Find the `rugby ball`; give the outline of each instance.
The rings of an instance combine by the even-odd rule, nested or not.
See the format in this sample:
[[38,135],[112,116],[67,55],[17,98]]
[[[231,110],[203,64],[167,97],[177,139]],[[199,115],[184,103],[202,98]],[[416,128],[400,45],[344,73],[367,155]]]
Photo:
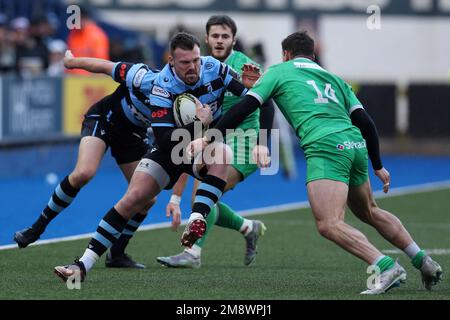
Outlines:
[[193,95],[188,93],[184,93],[177,96],[173,103],[174,115],[175,121],[178,127],[181,127],[188,124],[192,123],[196,118],[196,102],[198,99]]

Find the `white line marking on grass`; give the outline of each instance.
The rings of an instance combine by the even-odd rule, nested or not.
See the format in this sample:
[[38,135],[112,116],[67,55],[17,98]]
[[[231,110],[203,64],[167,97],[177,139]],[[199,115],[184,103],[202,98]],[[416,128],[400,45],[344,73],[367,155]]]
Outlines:
[[[376,198],[386,198],[410,194],[428,192],[450,188],[450,180],[445,180],[443,181],[435,182],[409,186],[396,188],[391,189],[388,194],[384,194],[381,190],[373,193]],[[239,210],[238,215],[245,216],[262,215],[276,212],[277,211],[281,212],[306,208],[310,207],[308,201],[303,201],[301,202],[296,202],[279,205],[270,206],[240,211]],[[55,243],[66,241],[71,241],[90,238],[95,234],[92,233],[76,235],[45,240],[40,240],[30,245],[31,246]],[[138,231],[142,231],[166,228],[170,227],[171,223],[169,222],[165,222],[163,223],[158,223],[140,226]],[[0,246],[0,250],[4,250],[18,248],[16,244],[6,245]],[[181,224],[184,225],[188,222],[186,218]],[[448,250],[446,249],[435,249],[438,250]]]
[[[450,255],[450,249],[423,249],[427,254],[434,255]],[[403,254],[403,251],[402,251],[398,249],[388,249],[386,250],[382,250],[383,253],[388,254]]]

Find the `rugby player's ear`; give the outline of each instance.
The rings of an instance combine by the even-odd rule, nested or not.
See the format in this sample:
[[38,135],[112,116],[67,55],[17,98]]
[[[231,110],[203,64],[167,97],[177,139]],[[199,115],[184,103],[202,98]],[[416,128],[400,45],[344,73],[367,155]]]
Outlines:
[[168,58],[168,62],[171,67],[173,67],[173,59],[172,55],[169,55]]
[[205,37],[205,44],[208,44],[208,34],[206,34]]
[[283,62],[285,62],[289,60],[288,56],[288,52],[287,50],[283,50],[282,53],[282,58]]

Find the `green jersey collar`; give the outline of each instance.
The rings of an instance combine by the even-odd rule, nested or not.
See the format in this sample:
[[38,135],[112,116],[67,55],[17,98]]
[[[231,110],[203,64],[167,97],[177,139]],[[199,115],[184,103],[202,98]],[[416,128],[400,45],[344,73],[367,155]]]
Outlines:
[[308,58],[304,57],[297,57],[291,60],[303,60],[307,62],[316,63],[316,62]]
[[225,64],[228,64],[228,60],[232,57],[235,52],[233,48],[230,52],[230,53],[226,59],[224,61]]

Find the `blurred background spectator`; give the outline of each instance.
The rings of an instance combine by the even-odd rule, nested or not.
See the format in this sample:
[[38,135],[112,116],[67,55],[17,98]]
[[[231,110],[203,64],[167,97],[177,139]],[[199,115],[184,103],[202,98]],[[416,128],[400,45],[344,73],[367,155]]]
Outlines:
[[60,76],[64,74],[65,68],[63,62],[64,57],[67,46],[65,42],[59,39],[55,39],[50,41],[48,46],[49,54],[49,65],[47,70],[47,74],[51,76]]
[[15,68],[16,72],[23,76],[37,75],[43,72],[48,67],[48,50],[39,33],[39,29],[35,29],[36,25],[31,26],[29,20],[25,17],[17,17],[11,21],[11,28],[13,32],[13,36],[15,47]]
[[12,39],[12,35],[9,31],[8,26],[8,20],[5,14],[0,13],[0,72],[6,72],[14,70],[15,60],[15,54],[14,45]]
[[[118,23],[110,23],[98,18],[97,11],[86,1],[78,1],[81,13],[81,28],[69,30],[66,26],[66,21],[70,15],[66,12],[69,2],[61,0],[24,0],[18,1],[0,0],[0,75],[8,72],[16,73],[22,76],[34,76],[43,74],[56,75],[61,74],[61,49],[66,48],[72,50],[75,56],[86,56],[107,59],[114,61],[143,62],[154,68],[161,68],[165,61],[164,51],[167,43],[160,44],[151,33],[129,29]],[[72,74],[90,74],[80,70],[65,71]]]

